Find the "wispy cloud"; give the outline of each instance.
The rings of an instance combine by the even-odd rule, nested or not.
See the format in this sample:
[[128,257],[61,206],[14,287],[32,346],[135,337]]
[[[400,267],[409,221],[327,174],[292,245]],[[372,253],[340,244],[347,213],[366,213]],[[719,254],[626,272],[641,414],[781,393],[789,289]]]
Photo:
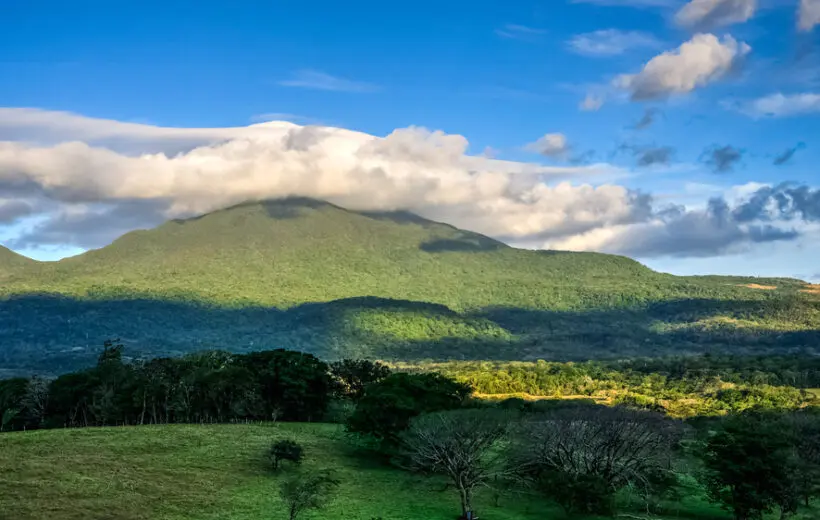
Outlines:
[[269,112],[271,113],[262,113],[251,116],[250,121],[254,123],[261,123],[275,121],[285,121],[300,124],[315,124],[319,122],[318,120],[310,117],[287,113]]
[[798,150],[805,148],[805,143],[801,142],[796,145],[785,150],[776,156],[773,161],[773,165],[777,166],[781,166],[786,164],[790,162]]
[[781,93],[776,93],[750,101],[726,101],[721,104],[726,108],[740,112],[754,118],[769,117],[785,117],[816,113],[820,113],[820,93],[805,92],[796,94],[785,95]]
[[546,31],[542,29],[516,24],[505,24],[504,26],[495,30],[495,34],[503,38],[527,41],[531,41],[539,39]]
[[700,158],[703,163],[711,167],[715,173],[727,173],[733,171],[736,164],[740,163],[745,151],[737,148],[731,145],[719,146],[716,145],[705,149]]
[[655,108],[647,108],[644,113],[640,120],[634,125],[634,129],[638,130],[642,130],[647,128],[653,125],[660,114],[659,110]]
[[638,31],[623,31],[616,29],[605,29],[573,36],[567,43],[569,49],[576,53],[589,56],[604,57],[620,55],[637,48],[656,48],[661,46],[661,42],[650,34]]
[[590,4],[603,6],[622,7],[645,8],[672,8],[680,6],[682,4],[682,0],[571,0],[570,3],[579,4]]
[[579,104],[579,109],[583,111],[597,111],[604,105],[605,101],[603,97],[595,94],[589,93],[585,97]]
[[757,9],[757,0],[691,0],[677,13],[675,20],[678,25],[695,30],[709,30],[721,26],[729,25],[746,22],[753,17]]
[[380,87],[374,84],[365,82],[351,80],[333,76],[324,72],[310,69],[303,69],[293,72],[291,78],[277,82],[280,86],[332,91],[362,93],[379,91]]

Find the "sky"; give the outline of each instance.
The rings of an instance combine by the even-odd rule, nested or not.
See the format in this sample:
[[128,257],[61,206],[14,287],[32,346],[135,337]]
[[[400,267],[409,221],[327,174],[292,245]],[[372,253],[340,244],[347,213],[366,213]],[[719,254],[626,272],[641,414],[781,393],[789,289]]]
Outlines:
[[600,251],[631,256],[658,270],[680,274],[730,274],[820,279],[820,10],[820,0],[557,0],[397,2],[145,1],[140,2],[5,0],[0,25],[0,244],[40,260],[54,260],[103,246],[130,230],[150,228],[170,218],[192,216],[245,201],[298,195],[324,199],[352,209],[402,209],[497,238],[517,247]]

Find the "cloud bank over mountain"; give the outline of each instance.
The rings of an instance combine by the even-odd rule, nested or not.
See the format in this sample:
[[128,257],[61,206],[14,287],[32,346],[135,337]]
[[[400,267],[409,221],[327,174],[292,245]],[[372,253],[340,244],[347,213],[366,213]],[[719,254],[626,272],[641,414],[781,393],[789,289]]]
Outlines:
[[[416,127],[398,129],[383,138],[339,128],[272,122],[234,128],[170,128],[90,118],[69,113],[27,109],[0,109],[0,222],[16,224],[17,233],[7,243],[13,247],[30,249],[45,245],[101,247],[126,231],[157,225],[165,219],[192,216],[248,200],[298,196],[322,199],[356,210],[407,210],[525,247],[607,251],[639,256],[703,256],[738,250],[756,243],[796,239],[802,223],[820,220],[820,194],[808,187],[765,187],[747,195],[745,200],[728,202],[719,197],[698,208],[675,205],[611,182],[630,173],[608,164],[577,166],[552,166],[494,159],[469,153],[469,143],[465,137]],[[549,146],[543,153],[566,149],[566,140],[553,137],[540,143]],[[652,157],[654,162],[668,162],[669,153]]]

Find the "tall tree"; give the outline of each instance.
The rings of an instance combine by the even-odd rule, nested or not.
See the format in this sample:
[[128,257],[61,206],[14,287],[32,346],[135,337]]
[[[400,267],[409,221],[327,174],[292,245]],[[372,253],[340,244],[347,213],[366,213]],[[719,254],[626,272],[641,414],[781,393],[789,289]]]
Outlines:
[[764,514],[778,507],[784,516],[795,511],[799,503],[804,488],[801,483],[800,461],[797,453],[795,433],[783,416],[770,413],[753,412],[728,418],[720,431],[711,436],[706,443],[702,455],[707,472],[703,478],[711,499],[733,513],[736,520],[751,520],[760,518]]
[[412,374],[408,373],[394,373],[383,380],[368,386],[348,421],[348,431],[370,436],[382,442],[385,448],[398,445],[401,432],[407,429],[412,418],[421,414],[458,408],[470,393],[471,387],[435,373]]

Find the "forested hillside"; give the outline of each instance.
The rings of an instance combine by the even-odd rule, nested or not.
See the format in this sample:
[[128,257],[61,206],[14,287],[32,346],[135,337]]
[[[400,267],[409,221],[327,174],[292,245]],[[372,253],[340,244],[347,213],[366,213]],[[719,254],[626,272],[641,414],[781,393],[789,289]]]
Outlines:
[[156,229],[129,233],[106,247],[57,262],[39,263],[0,249],[0,275],[3,297],[0,307],[0,368],[11,373],[32,371],[61,372],[92,364],[104,339],[120,337],[132,356],[175,355],[202,349],[222,348],[239,352],[278,347],[304,350],[330,359],[363,356],[394,360],[446,359],[580,359],[697,352],[720,349],[737,353],[812,352],[820,342],[820,304],[804,283],[793,279],[752,279],[724,277],[680,277],[654,272],[634,260],[606,254],[517,250],[492,239],[405,213],[359,213],[314,200],[291,199],[245,204],[192,219],[168,222]]

